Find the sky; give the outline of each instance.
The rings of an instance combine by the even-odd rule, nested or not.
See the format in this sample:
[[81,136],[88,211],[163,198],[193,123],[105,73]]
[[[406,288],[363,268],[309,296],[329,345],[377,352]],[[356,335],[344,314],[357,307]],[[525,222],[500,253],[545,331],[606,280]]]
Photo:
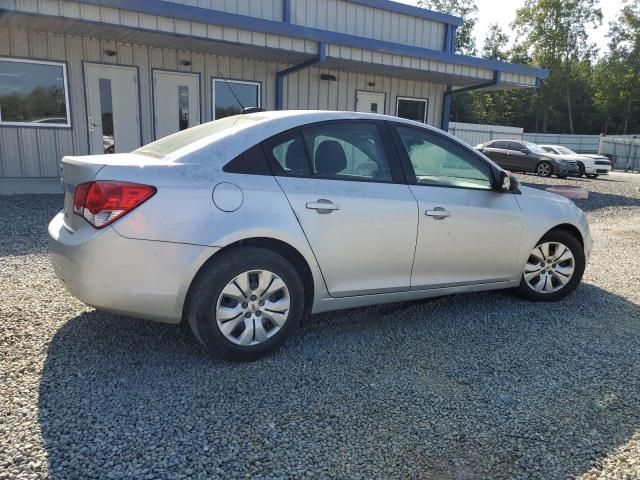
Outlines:
[[[526,2],[523,0],[475,0],[479,10],[478,21],[475,28],[476,44],[479,51],[481,49],[490,24],[497,23],[509,34],[511,31],[510,24],[515,17],[515,11]],[[608,41],[606,35],[609,29],[609,22],[615,20],[623,4],[623,0],[600,0],[600,7],[603,13],[603,25],[597,29],[590,31],[590,38],[592,42],[595,42],[600,49],[601,53],[607,49]],[[401,3],[412,5],[416,5],[416,0],[395,0]]]

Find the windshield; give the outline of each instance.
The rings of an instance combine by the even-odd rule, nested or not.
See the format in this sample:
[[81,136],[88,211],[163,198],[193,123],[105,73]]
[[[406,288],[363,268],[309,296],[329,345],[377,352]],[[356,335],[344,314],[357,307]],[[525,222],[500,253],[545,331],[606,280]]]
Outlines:
[[546,154],[549,152],[547,152],[542,148],[536,144],[528,142],[524,142],[525,145],[530,152],[537,154]]
[[568,148],[561,146],[557,146],[556,149],[561,154],[572,155],[576,155],[576,152],[575,152]]
[[258,119],[237,115],[210,122],[181,131],[148,144],[134,151],[135,153],[161,159],[195,142],[205,138],[231,129],[235,127],[243,126],[249,123],[255,123]]

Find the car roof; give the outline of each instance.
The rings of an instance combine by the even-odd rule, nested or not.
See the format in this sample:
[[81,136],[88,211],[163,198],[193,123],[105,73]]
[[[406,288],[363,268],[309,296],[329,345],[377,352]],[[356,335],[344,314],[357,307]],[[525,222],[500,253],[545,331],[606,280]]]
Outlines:
[[[282,110],[280,111],[265,111],[242,114],[227,118],[237,119],[238,123],[234,127],[214,135],[204,137],[166,156],[165,160],[171,162],[176,161],[188,155],[195,155],[194,160],[198,158],[197,152],[203,152],[216,143],[216,150],[220,152],[224,151],[226,158],[232,157],[265,140],[288,130],[319,122],[341,120],[364,120],[387,121],[416,127],[446,136],[459,143],[467,144],[453,135],[426,124],[393,116],[369,113],[342,111],[294,110]],[[211,162],[211,156],[203,155],[202,161]]]

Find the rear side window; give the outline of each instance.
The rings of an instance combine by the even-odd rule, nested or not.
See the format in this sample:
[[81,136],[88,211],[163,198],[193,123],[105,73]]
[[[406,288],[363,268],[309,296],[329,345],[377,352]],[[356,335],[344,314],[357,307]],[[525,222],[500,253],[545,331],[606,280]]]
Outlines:
[[380,133],[376,124],[363,122],[332,122],[310,126],[300,131],[279,136],[265,143],[266,155],[271,158],[276,175],[298,176],[342,180],[392,182],[392,174]]
[[298,133],[282,135],[271,141],[266,143],[267,154],[274,160],[277,175],[300,176],[310,176],[310,166],[306,149],[302,135]]
[[350,122],[348,123],[332,123],[313,126],[303,130],[304,139],[312,160],[313,169],[315,177],[334,179],[367,181],[371,180],[387,182],[392,181],[391,169],[385,155],[384,146],[377,125],[372,123],[362,123]]
[[508,146],[507,142],[503,141],[496,141],[489,145],[490,148],[503,149],[507,149],[508,147]]
[[223,167],[223,171],[229,173],[234,173],[260,175],[273,175],[264,155],[261,145],[256,145],[238,156],[232,160]]

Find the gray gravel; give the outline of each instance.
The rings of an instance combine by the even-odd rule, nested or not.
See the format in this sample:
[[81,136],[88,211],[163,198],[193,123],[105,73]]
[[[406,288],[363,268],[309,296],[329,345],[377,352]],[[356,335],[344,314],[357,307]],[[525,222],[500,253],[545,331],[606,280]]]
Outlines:
[[0,197],[0,478],[293,478],[585,478],[640,479],[640,175],[616,174],[605,180],[546,180],[524,175],[521,180],[535,185],[577,183],[591,190],[591,199],[580,203],[591,219],[596,248],[583,284],[573,296],[555,305],[527,303],[501,292],[457,296],[422,302],[382,306],[316,316],[277,354],[254,364],[229,364],[207,356],[187,332],[175,327],[96,312],[70,297],[55,278],[46,255],[46,223],[62,204],[59,196]]

